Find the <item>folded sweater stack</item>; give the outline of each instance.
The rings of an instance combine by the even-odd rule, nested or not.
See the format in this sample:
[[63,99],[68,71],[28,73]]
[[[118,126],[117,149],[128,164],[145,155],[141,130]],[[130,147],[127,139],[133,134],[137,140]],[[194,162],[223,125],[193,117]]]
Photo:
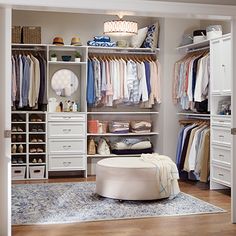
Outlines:
[[132,121],[131,124],[131,131],[134,133],[142,133],[151,132],[151,122],[145,121]]
[[94,46],[109,47],[115,47],[116,45],[116,43],[111,41],[110,37],[108,36],[95,36],[93,40],[89,40],[87,43],[88,46]]

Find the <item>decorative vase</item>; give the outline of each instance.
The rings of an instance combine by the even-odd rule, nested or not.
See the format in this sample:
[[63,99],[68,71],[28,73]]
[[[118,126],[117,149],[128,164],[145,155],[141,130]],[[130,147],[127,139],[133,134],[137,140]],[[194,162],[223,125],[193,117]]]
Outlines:
[[81,58],[75,58],[75,62],[80,62],[81,60]]
[[56,62],[57,61],[57,57],[51,57],[51,61]]

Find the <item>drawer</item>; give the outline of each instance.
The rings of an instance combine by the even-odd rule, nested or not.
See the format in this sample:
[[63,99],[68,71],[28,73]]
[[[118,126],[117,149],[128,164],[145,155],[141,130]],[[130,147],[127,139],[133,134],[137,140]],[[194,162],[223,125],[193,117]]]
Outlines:
[[49,154],[85,154],[86,152],[86,144],[85,139],[49,139]]
[[231,127],[231,117],[229,116],[212,116],[212,125],[215,126],[213,125],[224,127]]
[[85,156],[81,155],[65,155],[67,156],[61,155],[50,155],[49,158],[49,171],[59,171],[78,170],[85,170]]
[[72,138],[85,137],[86,128],[85,123],[86,122],[74,123],[62,123],[64,122],[58,123],[54,122],[50,122],[48,126],[49,132],[49,138]]
[[215,165],[212,165],[212,174],[211,172],[212,178],[213,180],[221,184],[226,184],[224,185],[230,186],[231,184],[231,173],[230,169],[229,169]]
[[211,159],[214,161],[225,164],[230,166],[231,162],[231,149],[225,147],[213,145],[212,148]]
[[87,120],[85,118],[85,114],[83,113],[71,113],[59,112],[57,113],[49,113],[48,116],[48,121],[69,121],[74,122],[79,121],[83,121]]
[[230,128],[226,128],[222,127],[212,126],[212,142],[215,143],[224,144],[230,146],[231,146],[232,142],[232,137]]

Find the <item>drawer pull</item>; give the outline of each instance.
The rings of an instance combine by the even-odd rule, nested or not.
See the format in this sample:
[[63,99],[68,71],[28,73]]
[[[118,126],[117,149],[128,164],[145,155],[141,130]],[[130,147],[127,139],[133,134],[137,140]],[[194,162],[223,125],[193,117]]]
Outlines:
[[70,149],[71,147],[71,145],[65,145],[62,147],[66,150]]
[[64,117],[62,118],[68,120],[72,118],[69,116],[65,116],[67,117]]
[[223,158],[225,156],[221,154],[218,154],[220,155],[218,156]]
[[224,177],[224,174],[219,173],[218,175],[222,177]]
[[224,123],[226,121],[223,120],[219,120],[220,123]]
[[63,129],[63,132],[66,133],[70,133],[71,131],[71,129]]
[[72,163],[70,162],[63,162],[63,164],[66,168],[67,167]]
[[219,138],[224,138],[224,135],[219,135]]

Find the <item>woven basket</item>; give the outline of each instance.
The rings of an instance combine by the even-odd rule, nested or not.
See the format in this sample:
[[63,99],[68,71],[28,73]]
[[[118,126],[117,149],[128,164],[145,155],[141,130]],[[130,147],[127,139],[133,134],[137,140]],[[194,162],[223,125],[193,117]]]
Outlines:
[[12,29],[12,43],[21,43],[21,26],[13,26]]
[[41,44],[41,27],[28,26],[24,26],[23,28],[22,26],[23,42],[25,44]]

